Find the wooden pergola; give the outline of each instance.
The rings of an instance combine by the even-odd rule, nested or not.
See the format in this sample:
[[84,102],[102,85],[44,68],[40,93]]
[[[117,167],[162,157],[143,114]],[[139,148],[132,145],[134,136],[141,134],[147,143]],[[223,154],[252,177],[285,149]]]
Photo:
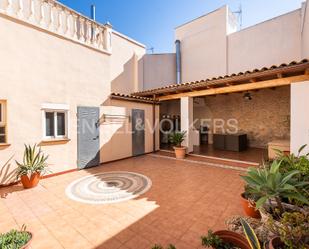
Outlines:
[[163,101],[175,99],[179,99],[182,97],[193,97],[215,95],[249,91],[267,88],[272,88],[289,85],[297,82],[308,81],[309,79],[309,61],[306,59],[299,62],[292,62],[288,64],[282,64],[279,66],[273,66],[269,68],[255,69],[251,71],[242,72],[237,74],[226,75],[226,76],[209,79],[199,81],[180,84],[175,84],[160,88],[153,89],[145,91],[133,93],[132,96],[151,98],[156,101]]

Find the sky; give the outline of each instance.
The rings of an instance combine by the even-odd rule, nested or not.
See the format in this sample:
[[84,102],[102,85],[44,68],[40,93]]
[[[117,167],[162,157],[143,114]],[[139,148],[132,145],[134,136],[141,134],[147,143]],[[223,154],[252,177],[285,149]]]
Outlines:
[[108,0],[59,0],[64,4],[85,15],[90,17],[90,8],[91,4],[95,4],[96,8],[96,20],[101,23],[110,22],[114,29],[144,44],[149,48],[154,48],[154,53],[159,53],[174,52],[174,30],[177,26],[210,12],[227,4],[232,11],[237,11],[241,3],[242,8],[242,27],[245,28],[288,12],[300,8],[302,0]]

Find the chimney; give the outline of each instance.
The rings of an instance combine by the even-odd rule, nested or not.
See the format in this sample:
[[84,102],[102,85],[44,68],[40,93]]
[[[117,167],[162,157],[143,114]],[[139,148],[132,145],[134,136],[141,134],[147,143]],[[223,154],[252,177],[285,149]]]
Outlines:
[[176,48],[176,82],[177,84],[181,84],[181,44],[180,40],[176,40],[175,42]]

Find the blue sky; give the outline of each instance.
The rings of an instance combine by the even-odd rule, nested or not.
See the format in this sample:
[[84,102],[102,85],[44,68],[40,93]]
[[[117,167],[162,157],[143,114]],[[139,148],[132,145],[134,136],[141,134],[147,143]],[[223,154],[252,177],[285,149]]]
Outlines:
[[218,8],[226,4],[234,11],[238,9],[241,2],[243,13],[243,28],[247,27],[301,7],[302,0],[207,0],[108,0],[59,0],[64,4],[88,16],[90,15],[90,4],[96,4],[96,15],[97,21],[104,23],[108,21],[113,25],[114,29],[146,45],[148,48],[154,47],[154,53],[173,52],[174,48],[174,28],[184,23]]

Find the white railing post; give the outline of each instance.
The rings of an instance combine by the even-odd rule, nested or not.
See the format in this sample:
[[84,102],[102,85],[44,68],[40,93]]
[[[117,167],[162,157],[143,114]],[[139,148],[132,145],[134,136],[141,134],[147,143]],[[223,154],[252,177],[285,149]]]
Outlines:
[[13,15],[14,10],[13,9],[13,0],[8,0],[6,1],[7,3],[6,13],[9,15]]
[[34,0],[28,0],[28,10],[29,14],[28,21],[32,23],[36,22],[35,21],[35,12],[34,14],[35,10],[34,5]]
[[85,42],[85,20],[84,18],[80,16],[79,19],[79,39],[81,42]]
[[19,8],[17,14],[18,17],[22,19],[24,18],[24,8],[25,8],[23,0],[18,0],[18,4]]
[[111,52],[112,48],[112,40],[111,42],[112,36],[112,25],[110,23],[106,23],[108,24],[105,24],[104,29],[105,27],[104,34],[104,49],[109,52]]
[[71,35],[72,33],[72,38],[76,40],[78,39],[78,34],[77,36],[78,28],[77,16],[78,17],[75,13],[72,13],[72,31]]
[[92,43],[91,42],[91,22],[88,20],[86,20],[85,25],[86,29],[85,36],[85,42],[88,44]]
[[97,47],[97,27],[96,23],[92,23],[91,28],[91,44],[95,47]]
[[7,0],[3,0],[1,1],[0,2],[0,12],[3,13],[7,13],[8,8],[9,4],[9,1]]
[[43,5],[44,21],[44,26],[46,29],[50,29],[51,28],[52,18],[52,6],[49,1],[45,1]]

